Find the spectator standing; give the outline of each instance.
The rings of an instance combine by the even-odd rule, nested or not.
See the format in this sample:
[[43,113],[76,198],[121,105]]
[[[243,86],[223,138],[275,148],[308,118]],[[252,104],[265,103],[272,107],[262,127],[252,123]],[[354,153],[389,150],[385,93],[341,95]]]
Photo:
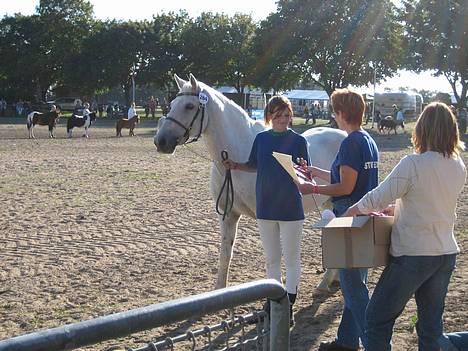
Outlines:
[[112,118],[113,116],[114,109],[113,108],[112,104],[108,104],[106,110],[107,118]]
[[309,119],[309,111],[307,105],[304,106],[303,115],[305,119],[305,124],[307,124]]
[[155,98],[153,97],[155,96],[151,96],[150,100],[148,106],[149,104],[150,113],[151,111],[152,118],[155,118],[156,102]]
[[103,104],[98,104],[98,110],[99,118],[102,118],[104,110],[104,108]]
[[149,106],[149,102],[148,101],[145,105],[144,111],[145,109],[145,117],[148,118],[149,116],[150,110]]
[[0,101],[0,116],[5,116],[7,107],[7,103],[6,103],[5,99],[2,98]]
[[[394,214],[394,222],[391,235],[390,262],[385,268],[376,286],[366,312],[368,326],[366,332],[368,343],[366,351],[390,351],[394,324],[413,294],[416,300],[418,319],[416,326],[419,350],[439,350],[438,340],[442,337],[443,327],[442,319],[448,286],[456,261],[456,254],[460,251],[453,232],[457,200],[466,181],[467,171],[460,155],[465,146],[460,140],[455,117],[446,104],[435,102],[428,105],[417,120],[412,136],[412,140],[416,153],[403,158],[379,186],[365,195],[360,201],[349,209],[346,214],[351,216],[385,210],[390,214]],[[395,206],[387,208],[395,201]]]

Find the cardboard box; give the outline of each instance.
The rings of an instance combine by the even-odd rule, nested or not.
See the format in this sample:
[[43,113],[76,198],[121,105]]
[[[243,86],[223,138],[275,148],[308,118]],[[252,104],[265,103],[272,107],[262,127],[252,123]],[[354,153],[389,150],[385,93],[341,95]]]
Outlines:
[[375,216],[358,216],[356,217],[340,217],[331,219],[323,219],[316,223],[313,228],[322,228],[322,262],[324,268],[366,268],[384,266],[388,263],[390,240],[393,222],[393,217],[387,216],[383,217]]

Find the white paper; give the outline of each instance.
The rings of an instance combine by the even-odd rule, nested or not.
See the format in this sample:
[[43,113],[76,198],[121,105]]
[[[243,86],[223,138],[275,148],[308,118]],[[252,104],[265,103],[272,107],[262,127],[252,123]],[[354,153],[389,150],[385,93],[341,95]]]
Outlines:
[[272,154],[273,156],[287,172],[293,179],[294,181],[298,183],[302,183],[302,182],[298,177],[294,169],[291,155],[277,152],[273,152]]

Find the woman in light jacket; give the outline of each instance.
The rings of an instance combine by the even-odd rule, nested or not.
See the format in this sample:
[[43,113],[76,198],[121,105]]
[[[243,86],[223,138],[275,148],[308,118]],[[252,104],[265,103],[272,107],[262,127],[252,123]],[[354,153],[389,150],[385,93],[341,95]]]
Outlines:
[[[438,340],[443,334],[442,318],[447,290],[459,250],[453,231],[456,217],[456,203],[465,183],[467,174],[466,168],[460,156],[464,146],[459,137],[456,119],[448,106],[435,101],[426,107],[416,122],[412,137],[415,154],[404,157],[380,185],[368,193],[356,204],[349,208],[345,215],[351,216],[384,210],[395,216],[391,237],[390,262],[383,272],[376,286],[366,312],[367,327],[366,334],[368,344],[365,351],[391,351],[391,341],[394,324],[410,299],[414,294],[417,306],[418,320],[416,324],[420,351],[439,350]],[[396,200],[395,207],[386,207]]]

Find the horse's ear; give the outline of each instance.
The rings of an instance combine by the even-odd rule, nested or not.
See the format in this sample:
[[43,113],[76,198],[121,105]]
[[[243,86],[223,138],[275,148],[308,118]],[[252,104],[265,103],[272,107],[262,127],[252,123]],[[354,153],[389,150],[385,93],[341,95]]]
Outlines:
[[196,91],[198,87],[198,82],[196,78],[194,77],[192,73],[191,72],[189,76],[190,78],[190,82],[192,86],[192,89]]
[[174,74],[174,78],[179,89],[180,91],[184,85],[186,82],[186,81],[182,79],[178,76],[176,75],[178,74]]

